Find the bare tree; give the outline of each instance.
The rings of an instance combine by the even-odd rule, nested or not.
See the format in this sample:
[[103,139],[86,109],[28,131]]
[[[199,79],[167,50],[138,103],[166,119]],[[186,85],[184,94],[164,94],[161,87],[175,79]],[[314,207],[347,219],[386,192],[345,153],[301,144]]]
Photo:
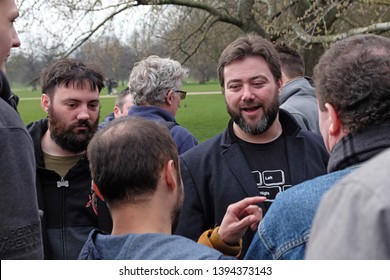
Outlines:
[[[182,62],[187,61],[202,48],[212,34],[211,30],[223,23],[226,30],[239,30],[243,32],[255,32],[272,41],[287,41],[295,45],[305,53],[311,54],[305,56],[307,60],[312,60],[311,66],[322,52],[330,43],[355,34],[371,32],[389,36],[390,24],[390,0],[351,0],[347,1],[327,0],[247,0],[231,1],[209,0],[204,1],[190,0],[140,0],[136,1],[124,0],[86,0],[82,1],[74,0],[23,0],[21,7],[21,11],[38,16],[37,9],[42,13],[55,13],[56,20],[60,25],[61,32],[47,28],[52,33],[51,47],[60,50],[59,54],[63,56],[69,55],[94,36],[101,36],[108,26],[112,26],[116,18],[120,17],[122,26],[134,25],[133,19],[137,17],[137,23],[141,21],[136,15],[140,13],[141,7],[151,7],[150,11],[145,18],[144,24],[155,27],[161,25],[159,21],[168,9],[172,25],[187,24],[186,33],[175,37],[169,38],[181,55]],[[141,34],[161,38],[168,34],[148,31],[141,25],[138,30],[138,35],[144,32],[150,34]],[[191,9],[198,11],[198,17],[204,20],[187,22],[183,16],[190,14]],[[142,42],[152,42],[142,38]],[[45,21],[40,20],[40,24],[44,25]],[[226,28],[230,25],[236,29]],[[177,38],[185,40],[180,42]],[[29,19],[35,18],[29,15]],[[174,36],[175,32],[169,33]]]

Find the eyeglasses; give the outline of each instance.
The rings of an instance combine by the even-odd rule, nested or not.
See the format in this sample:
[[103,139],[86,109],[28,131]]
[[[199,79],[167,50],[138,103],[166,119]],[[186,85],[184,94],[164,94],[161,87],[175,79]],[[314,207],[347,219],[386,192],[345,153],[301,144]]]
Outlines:
[[179,90],[175,90],[174,92],[179,94],[181,100],[184,100],[186,97],[187,92],[185,91]]

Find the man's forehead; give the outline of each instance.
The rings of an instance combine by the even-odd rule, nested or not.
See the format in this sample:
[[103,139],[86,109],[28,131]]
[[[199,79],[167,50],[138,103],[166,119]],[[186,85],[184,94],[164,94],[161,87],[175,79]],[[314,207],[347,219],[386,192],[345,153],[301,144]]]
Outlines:
[[71,91],[76,92],[80,91],[97,92],[99,95],[99,90],[97,86],[95,85],[90,81],[82,81],[74,80],[76,81],[63,82],[55,86],[55,92],[58,91],[67,91],[67,92]]
[[93,90],[89,87],[75,87],[72,85],[67,86],[63,85],[61,85],[56,87],[54,91],[54,98],[58,100],[70,100],[77,101],[75,100],[84,101],[90,101],[99,100],[99,96],[100,96],[99,92],[97,88]]
[[2,16],[6,15],[11,19],[16,19],[19,15],[19,13],[14,1],[15,0],[0,0],[0,15]]

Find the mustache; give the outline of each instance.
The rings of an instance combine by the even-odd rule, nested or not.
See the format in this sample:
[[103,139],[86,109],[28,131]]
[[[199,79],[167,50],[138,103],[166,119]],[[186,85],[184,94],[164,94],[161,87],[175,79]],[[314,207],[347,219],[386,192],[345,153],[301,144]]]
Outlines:
[[71,124],[70,129],[72,129],[78,127],[85,127],[89,129],[92,129],[92,124],[87,120],[80,120],[78,121],[72,125]]
[[249,108],[256,108],[254,107],[264,108],[264,104],[260,102],[248,101],[246,101],[242,103],[239,107],[240,111],[241,110]]

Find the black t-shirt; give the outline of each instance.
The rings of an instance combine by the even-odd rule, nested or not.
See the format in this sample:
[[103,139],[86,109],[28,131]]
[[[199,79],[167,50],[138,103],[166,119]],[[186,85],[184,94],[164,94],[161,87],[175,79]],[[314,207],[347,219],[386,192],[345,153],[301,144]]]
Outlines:
[[268,209],[278,193],[287,189],[292,186],[290,173],[287,156],[284,133],[282,133],[277,139],[269,143],[263,144],[253,144],[239,139],[239,145],[247,161],[252,173],[255,178],[259,192],[259,195],[267,197],[265,204],[266,210]]

